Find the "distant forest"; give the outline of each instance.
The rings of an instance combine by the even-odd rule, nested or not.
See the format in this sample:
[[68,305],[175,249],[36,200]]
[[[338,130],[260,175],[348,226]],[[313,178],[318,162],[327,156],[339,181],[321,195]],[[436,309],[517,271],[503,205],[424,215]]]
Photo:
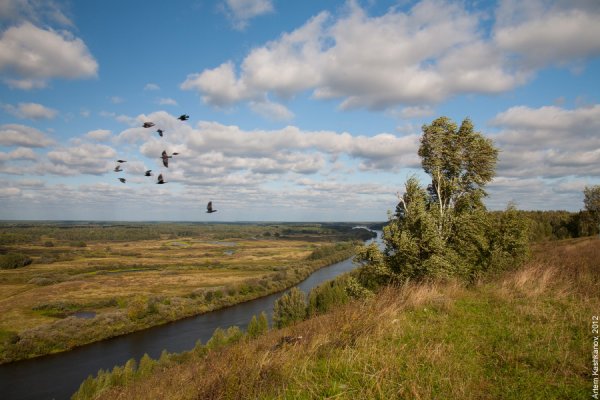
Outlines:
[[597,235],[599,232],[599,227],[588,211],[573,212],[563,211],[519,211],[529,222],[529,233],[530,241],[535,242],[573,238]]

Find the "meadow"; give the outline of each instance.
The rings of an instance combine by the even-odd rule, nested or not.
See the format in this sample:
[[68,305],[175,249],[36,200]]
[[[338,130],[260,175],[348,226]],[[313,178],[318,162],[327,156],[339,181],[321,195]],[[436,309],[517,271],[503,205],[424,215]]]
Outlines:
[[209,311],[278,291],[297,283],[316,269],[352,256],[355,242],[371,235],[365,230],[352,229],[351,225],[295,224],[142,224],[4,223],[0,228],[0,257],[19,256],[28,261],[16,269],[6,261],[6,269],[0,269],[0,363],[66,350],[76,346]]
[[73,399],[234,399],[241,398],[282,399],[440,399],[583,399],[592,396],[592,315],[598,315],[600,300],[600,239],[591,237],[534,244],[532,258],[519,268],[487,276],[472,284],[452,280],[388,286],[372,297],[348,302],[283,329],[273,329],[253,339],[234,328],[219,332],[205,345],[200,344],[192,351],[180,354],[163,354],[158,361],[144,357],[137,365],[135,360],[85,381]]

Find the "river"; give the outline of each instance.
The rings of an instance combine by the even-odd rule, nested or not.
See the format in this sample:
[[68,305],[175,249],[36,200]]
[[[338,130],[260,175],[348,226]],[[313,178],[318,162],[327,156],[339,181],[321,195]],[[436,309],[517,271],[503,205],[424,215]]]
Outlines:
[[[0,365],[0,398],[5,400],[30,399],[40,400],[55,399],[69,399],[79,386],[90,374],[95,376],[99,369],[111,369],[116,365],[122,365],[132,357],[138,361],[146,353],[156,360],[164,348],[170,353],[187,351],[193,348],[198,339],[205,343],[219,326],[223,328],[236,325],[244,330],[253,316],[265,311],[271,321],[275,300],[281,296],[283,292],[274,294],[207,313],[172,322],[167,324],[81,346],[66,352]],[[306,293],[320,284],[355,268],[351,258],[317,270],[296,286]],[[377,231],[377,238],[373,240],[381,243],[381,231]]]

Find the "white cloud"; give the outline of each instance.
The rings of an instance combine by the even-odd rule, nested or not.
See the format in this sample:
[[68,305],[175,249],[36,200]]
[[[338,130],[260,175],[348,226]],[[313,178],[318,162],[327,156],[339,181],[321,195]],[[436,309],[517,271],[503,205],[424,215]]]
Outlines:
[[[420,107],[439,102],[456,95],[473,93],[488,94],[502,93],[525,83],[533,76],[535,69],[549,64],[575,58],[582,60],[600,53],[600,21],[598,7],[581,7],[579,3],[559,2],[561,7],[550,8],[539,17],[532,11],[519,21],[506,17],[503,6],[499,7],[497,23],[491,28],[483,23],[482,16],[463,7],[461,3],[437,0],[425,0],[417,3],[407,11],[392,7],[382,15],[370,16],[354,2],[349,2],[345,11],[335,16],[323,11],[298,28],[251,50],[237,68],[230,60],[215,68],[188,75],[180,88],[198,91],[205,103],[220,107],[227,107],[243,101],[259,101],[271,93],[284,99],[309,90],[316,99],[339,99],[341,109],[364,108],[379,110],[403,104],[408,115]],[[524,2],[512,2],[517,10],[527,8]]]
[[111,147],[101,144],[77,143],[75,146],[56,149],[48,152],[47,157],[51,164],[38,166],[41,174],[45,172],[60,175],[77,175],[81,174],[102,175],[112,170],[113,161],[116,160],[116,151]]
[[0,22],[4,21],[12,23],[16,22],[31,21],[38,23],[57,23],[61,25],[72,26],[72,22],[65,14],[59,5],[54,1],[20,0],[2,0],[0,3]]
[[111,103],[116,104],[120,104],[124,102],[125,101],[122,97],[118,96],[111,96],[110,99]]
[[273,12],[274,8],[273,7],[272,0],[224,0],[222,7],[227,16],[229,17],[235,29],[244,30],[248,25],[248,20],[267,13]]
[[598,134],[600,127],[600,105],[597,104],[591,107],[574,109],[570,110],[554,106],[535,108],[520,106],[513,107],[497,115],[489,124],[502,129],[493,137],[501,149],[499,163],[499,173],[505,176],[537,176],[551,178],[562,176],[600,176],[600,138]]
[[0,189],[0,198],[14,197],[18,197],[21,195],[21,191],[19,188],[13,187],[3,187],[1,188]]
[[235,75],[233,63],[229,62],[223,64],[216,68],[211,70],[206,70],[201,73],[188,75],[186,79],[179,87],[184,90],[196,90],[203,94],[203,100],[207,103],[219,107],[226,107],[241,100],[245,100],[253,96],[242,82],[238,82]]
[[494,32],[494,40],[501,49],[518,54],[527,66],[534,68],[550,64],[569,64],[591,56],[600,55],[600,7],[595,0],[571,2],[531,0],[526,2],[518,2],[514,0],[505,0],[500,3],[497,12],[497,22]]
[[85,135],[85,137],[99,142],[106,141],[111,137],[112,132],[109,130],[98,129],[100,130],[95,130],[87,132]]
[[405,107],[398,111],[393,111],[389,113],[393,116],[396,116],[404,119],[408,119],[425,117],[432,116],[434,112],[433,108],[429,106],[413,106],[409,107]]
[[149,83],[144,86],[144,90],[149,91],[161,90],[160,89],[159,85],[153,83]]
[[269,120],[276,121],[288,121],[293,119],[294,115],[288,108],[281,104],[272,102],[267,100],[265,101],[251,101],[248,106],[256,113],[260,115]]
[[9,146],[40,147],[47,147],[54,143],[53,140],[49,139],[45,134],[34,128],[28,126],[17,124],[6,124],[4,125],[0,125],[0,145]]
[[26,22],[18,26],[7,29],[0,38],[0,72],[5,73],[5,81],[11,85],[22,89],[42,87],[46,85],[47,80],[53,78],[64,78],[71,79],[95,77],[97,75],[98,65],[82,40],[65,31],[56,31],[52,29],[41,29],[30,23]]
[[171,98],[161,98],[156,102],[160,105],[171,105],[176,106],[178,105],[177,101]]
[[10,104],[6,104],[2,106],[6,111],[15,116],[19,118],[26,119],[53,119],[57,115],[58,111],[54,109],[47,107],[37,103],[19,103],[16,107]]
[[8,159],[15,160],[35,160],[38,158],[36,154],[31,148],[19,147],[18,148],[14,150],[7,154],[8,158]]

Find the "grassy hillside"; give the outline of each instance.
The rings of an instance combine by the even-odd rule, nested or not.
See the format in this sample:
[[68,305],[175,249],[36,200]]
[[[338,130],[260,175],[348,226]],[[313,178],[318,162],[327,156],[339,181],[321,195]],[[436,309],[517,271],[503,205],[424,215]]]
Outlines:
[[136,368],[132,365],[116,374],[103,374],[99,379],[87,381],[75,398],[123,399],[215,399],[219,398],[352,399],[587,399],[592,395],[591,363],[592,339],[591,327],[592,315],[600,314],[600,240],[592,238],[538,244],[533,250],[533,260],[523,267],[469,287],[455,282],[387,288],[370,300],[351,303],[283,330],[273,330],[253,340],[233,334],[231,345],[202,347],[183,355],[165,355],[159,360]]

